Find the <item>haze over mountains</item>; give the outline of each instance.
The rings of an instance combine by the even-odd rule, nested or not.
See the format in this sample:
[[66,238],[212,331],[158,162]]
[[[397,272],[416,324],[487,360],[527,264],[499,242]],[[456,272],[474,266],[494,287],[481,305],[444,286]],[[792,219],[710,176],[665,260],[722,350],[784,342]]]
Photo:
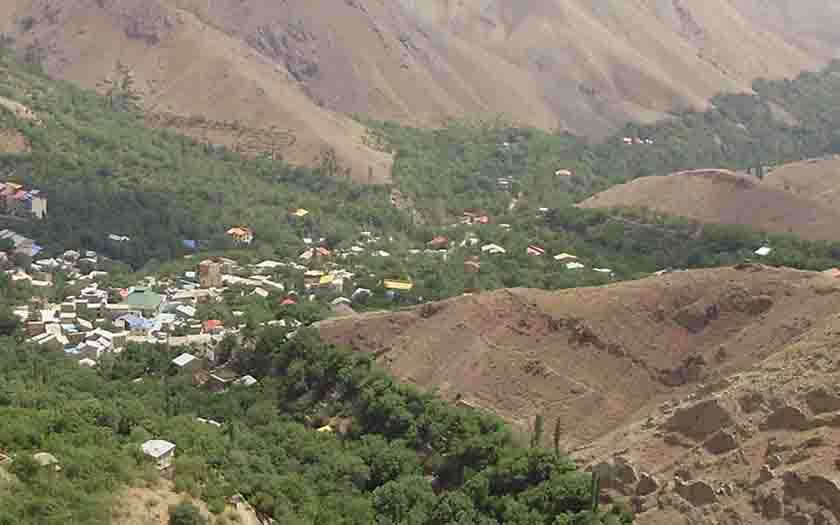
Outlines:
[[702,107],[715,92],[747,90],[757,76],[781,77],[818,67],[836,55],[840,39],[832,29],[840,22],[840,9],[830,0],[812,0],[806,10],[789,0],[622,1],[548,0],[451,1],[293,0],[282,2],[266,0],[0,0],[0,11],[12,14],[0,20],[0,30],[44,50],[49,72],[92,88],[111,75],[118,60],[133,70],[147,109],[289,130],[294,139],[280,145],[284,156],[297,163],[316,163],[328,144],[357,179],[387,180],[392,158],[365,145],[363,128],[347,115],[429,124],[451,115],[506,114],[526,124],[587,134],[603,134],[629,119],[650,121],[664,117],[671,108]]

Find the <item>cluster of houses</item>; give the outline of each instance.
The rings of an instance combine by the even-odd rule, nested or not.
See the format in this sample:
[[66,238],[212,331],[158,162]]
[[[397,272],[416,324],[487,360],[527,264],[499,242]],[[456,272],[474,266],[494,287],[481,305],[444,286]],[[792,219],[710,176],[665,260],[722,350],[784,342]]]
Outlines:
[[625,145],[653,145],[654,141],[649,138],[644,139],[637,137],[628,137],[626,136],[622,138],[622,143]]
[[[12,243],[12,252],[22,254],[31,257],[38,255],[44,249],[33,240],[8,229],[0,230],[0,240],[4,241],[8,241]],[[7,252],[4,256],[8,257]]]
[[38,189],[27,188],[20,184],[12,182],[0,182],[0,214],[11,215],[22,217],[33,217],[37,219],[44,219],[47,215],[47,195]]

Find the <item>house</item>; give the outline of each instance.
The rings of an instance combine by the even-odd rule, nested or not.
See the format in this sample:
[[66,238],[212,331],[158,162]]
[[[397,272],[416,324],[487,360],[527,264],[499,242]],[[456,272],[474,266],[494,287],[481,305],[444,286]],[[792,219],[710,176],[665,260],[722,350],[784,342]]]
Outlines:
[[613,272],[611,269],[607,268],[593,268],[593,271],[599,273],[608,274],[612,276]]
[[545,249],[536,245],[530,245],[526,250],[526,254],[533,256],[542,256],[546,254]]
[[45,452],[41,452],[33,454],[32,459],[41,467],[50,467],[57,472],[61,471],[61,467],[57,458],[52,454]]
[[186,305],[180,305],[175,308],[175,313],[179,316],[186,319],[191,319],[195,316],[197,311],[195,307]]
[[478,273],[481,267],[480,262],[476,260],[468,260],[464,262],[464,271],[467,273]]
[[200,369],[202,364],[200,359],[193,355],[188,353],[183,353],[171,361],[181,371],[195,372]]
[[222,286],[222,264],[209,259],[201,262],[198,267],[199,283],[201,288],[207,289],[210,288],[218,288]]
[[228,389],[234,382],[238,376],[234,371],[226,367],[222,367],[212,372],[209,376],[204,386],[210,391],[216,393],[221,393]]
[[253,242],[254,235],[251,229],[243,226],[238,226],[229,229],[226,233],[234,242],[238,244],[249,245]]
[[410,281],[396,280],[383,280],[383,286],[386,290],[393,291],[409,291],[413,289],[413,285]]
[[579,270],[584,268],[586,267],[582,264],[578,262],[570,262],[565,265],[565,269],[572,270]]
[[196,419],[197,422],[208,425],[213,426],[217,428],[221,428],[223,424],[213,419],[209,419],[198,417]]
[[144,442],[141,446],[141,450],[143,454],[153,459],[156,463],[159,470],[164,470],[170,468],[175,455],[176,445],[167,441],[154,439]]
[[571,170],[565,169],[559,169],[555,171],[555,176],[562,177],[569,177],[573,176],[573,172]]
[[261,271],[266,271],[275,270],[286,266],[286,264],[282,262],[275,261],[269,260],[265,260],[255,265],[255,267]]
[[430,248],[438,250],[447,248],[449,244],[449,239],[444,236],[436,236],[427,244]]
[[110,234],[107,236],[108,240],[118,243],[123,243],[131,241],[130,237],[123,235],[114,234]]
[[198,249],[199,243],[197,240],[188,239],[184,239],[183,241],[182,239],[182,247],[189,251],[195,251]]
[[467,237],[460,243],[460,247],[464,248],[465,247],[474,247],[480,244],[480,240],[479,238],[470,236],[471,237]]
[[287,297],[280,302],[281,306],[292,306],[297,305],[297,304],[296,300],[290,297]]
[[506,250],[500,246],[495,244],[489,244],[482,246],[481,251],[490,255],[505,254]]
[[234,381],[234,385],[249,387],[253,386],[258,384],[258,380],[250,375],[246,375]]
[[127,294],[125,298],[119,305],[129,311],[137,312],[142,316],[148,318],[154,317],[161,312],[165,302],[164,296],[154,292],[146,288],[135,288]]
[[224,328],[223,324],[221,320],[208,320],[203,322],[203,331],[210,334],[217,333],[223,330]]
[[555,256],[554,259],[557,261],[573,260],[577,260],[579,258],[578,257],[572,254],[566,253],[565,252]]
[[771,247],[767,246],[762,246],[762,247],[758,249],[754,252],[755,254],[760,256],[765,257],[771,254],[773,250]]
[[352,301],[349,299],[345,297],[339,297],[334,299],[329,303],[333,306],[344,305],[351,305]]
[[39,219],[44,219],[47,214],[47,196],[39,190],[35,189],[26,189],[22,185],[10,182],[5,183],[0,183],[0,203],[4,212],[13,215],[20,215],[27,214]]
[[351,294],[351,301],[357,301],[364,300],[368,298],[372,295],[372,290],[365,288],[358,288]]
[[315,286],[319,285],[321,278],[326,275],[324,272],[317,270],[309,270],[304,273],[304,285],[308,287]]
[[95,360],[88,358],[83,358],[78,362],[79,366],[80,366],[84,368],[94,368],[97,366],[97,362]]
[[269,296],[269,292],[263,288],[259,287],[256,287],[251,293],[251,295],[256,295],[262,298],[268,298]]
[[301,208],[291,211],[291,215],[298,218],[302,218],[308,215],[309,211],[305,209]]

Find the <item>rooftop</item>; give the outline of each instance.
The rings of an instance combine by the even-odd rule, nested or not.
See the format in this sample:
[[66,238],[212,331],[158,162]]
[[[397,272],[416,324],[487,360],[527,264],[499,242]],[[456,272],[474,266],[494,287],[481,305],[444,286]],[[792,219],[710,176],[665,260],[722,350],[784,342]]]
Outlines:
[[163,440],[159,440],[149,440],[141,445],[141,449],[143,453],[156,459],[158,459],[171,452],[176,448],[176,445],[170,442]]

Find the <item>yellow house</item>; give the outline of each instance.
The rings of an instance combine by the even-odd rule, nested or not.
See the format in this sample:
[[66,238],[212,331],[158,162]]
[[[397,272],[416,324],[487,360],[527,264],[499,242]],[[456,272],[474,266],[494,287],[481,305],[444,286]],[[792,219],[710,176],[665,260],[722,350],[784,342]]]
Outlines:
[[302,218],[309,214],[308,210],[302,208],[298,208],[298,209],[292,212],[291,214],[296,217]]
[[409,291],[413,289],[413,283],[408,281],[392,280],[384,280],[383,283],[384,288],[388,290],[401,291]]

